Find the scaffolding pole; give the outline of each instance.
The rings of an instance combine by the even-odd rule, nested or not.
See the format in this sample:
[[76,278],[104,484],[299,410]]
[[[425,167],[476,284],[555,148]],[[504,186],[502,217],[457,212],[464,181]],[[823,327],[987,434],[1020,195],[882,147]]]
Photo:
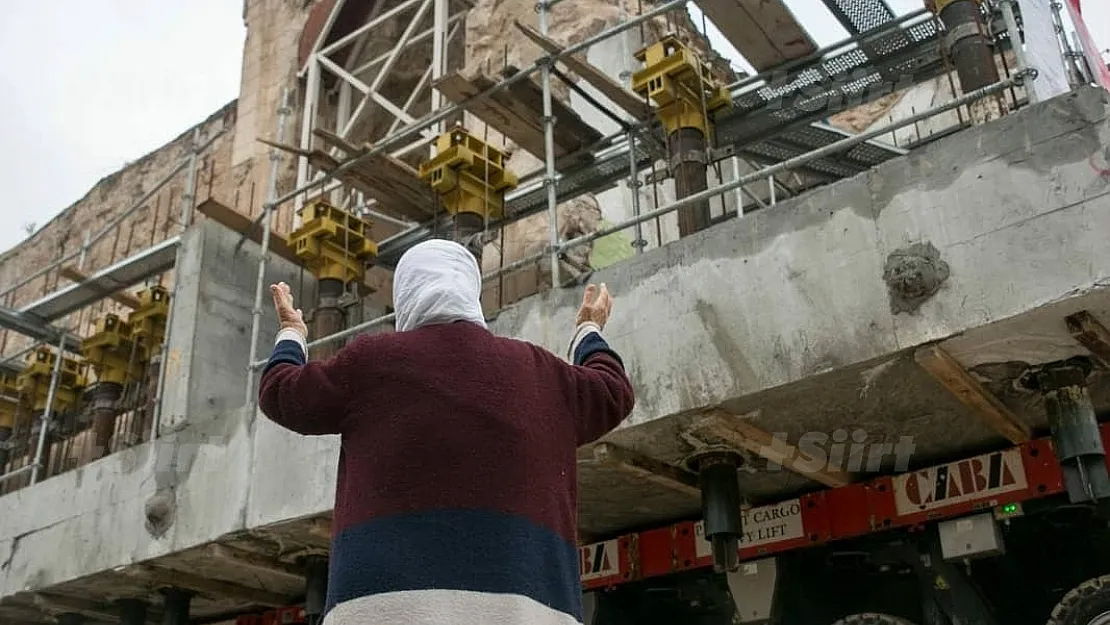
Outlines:
[[[541,75],[544,135],[545,169],[544,183],[547,193],[547,207],[549,223],[550,267],[552,289],[561,283],[559,277],[559,253],[557,246],[559,240],[558,225],[556,177],[554,149],[554,127],[555,121],[553,111],[551,85],[551,70],[555,63],[554,58],[550,58],[542,64]],[[549,31],[548,20],[548,9],[550,0],[540,0],[537,5],[539,28],[542,36],[547,37]]]
[[[180,274],[175,274],[170,295],[170,306],[167,312],[165,326],[159,353],[159,369],[155,387],[154,410],[152,414],[148,441],[154,441],[158,436],[160,426],[167,370],[167,363],[172,331],[172,325],[180,281]],[[181,223],[180,234],[183,235],[188,228],[195,201],[197,173],[197,165],[202,148],[199,129],[196,129],[193,138],[193,149],[188,161],[188,170],[185,187],[181,200]],[[174,269],[180,267],[184,245],[178,245],[175,255]]]
[[[263,208],[263,228],[252,312],[251,332],[247,372],[246,396],[245,401],[248,415],[252,415],[256,407],[256,398],[254,390],[254,359],[257,351],[261,327],[262,305],[267,261],[272,225],[271,214],[277,204],[274,199],[277,195],[277,186],[282,158],[280,151],[275,148],[270,148],[270,167],[267,191],[267,201]],[[276,142],[281,143],[284,138],[287,119],[291,112],[289,88],[284,88],[281,105],[278,111]]]
[[40,475],[40,471],[44,468],[42,458],[46,445],[47,436],[53,414],[53,404],[61,374],[60,373],[65,351],[65,343],[64,339],[58,342],[56,358],[52,372],[46,400],[46,406],[40,418],[40,428],[31,472],[30,485],[36,484]]

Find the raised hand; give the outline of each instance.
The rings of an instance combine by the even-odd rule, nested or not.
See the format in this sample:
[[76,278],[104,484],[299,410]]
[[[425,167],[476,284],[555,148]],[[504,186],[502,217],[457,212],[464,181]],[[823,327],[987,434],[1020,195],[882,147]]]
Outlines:
[[301,310],[294,308],[290,287],[284,281],[270,286],[270,288],[281,329],[291,329],[297,332],[303,337],[307,338],[308,330]]
[[612,298],[604,282],[599,288],[593,284],[587,285],[582,304],[577,314],[576,323],[593,322],[603,329],[609,317],[612,307]]

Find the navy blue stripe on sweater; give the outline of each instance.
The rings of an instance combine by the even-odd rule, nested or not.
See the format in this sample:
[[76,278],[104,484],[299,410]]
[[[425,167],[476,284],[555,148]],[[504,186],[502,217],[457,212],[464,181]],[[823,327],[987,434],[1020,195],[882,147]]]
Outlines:
[[522,595],[582,621],[578,548],[554,532],[526,518],[491,511],[454,509],[420,512],[375,519],[344,529],[333,539],[329,569],[327,612],[340,603],[361,597],[388,592],[441,589]]
[[589,333],[584,336],[576,347],[573,356],[573,361],[575,365],[582,365],[592,356],[598,353],[606,353],[610,355],[620,363],[623,369],[624,364],[619,355],[613,350],[599,333],[595,331]]
[[300,344],[294,340],[282,340],[276,344],[270,358],[267,363],[262,372],[262,376],[270,369],[277,364],[282,363],[288,363],[300,366],[306,364],[306,357]]

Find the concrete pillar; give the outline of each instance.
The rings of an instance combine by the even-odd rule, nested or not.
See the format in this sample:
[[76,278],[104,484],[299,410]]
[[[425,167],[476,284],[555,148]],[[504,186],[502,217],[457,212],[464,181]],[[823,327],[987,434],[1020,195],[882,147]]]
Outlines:
[[164,610],[161,623],[163,625],[188,625],[191,600],[193,592],[177,588],[167,588],[162,590],[164,597]]
[[[978,0],[936,0],[936,10],[946,29],[946,44],[948,53],[954,65],[963,92],[967,93],[997,83],[1000,79],[989,34],[988,25],[982,22]],[[969,105],[974,123],[983,123],[1002,116],[1004,112],[1002,99],[998,96],[989,96]]]
[[98,383],[91,391],[90,404],[92,423],[92,436],[87,443],[88,447],[84,456],[82,464],[101,458],[109,454],[111,440],[114,432],[118,410],[117,404],[124,390],[120,384],[108,382]]
[[120,615],[120,625],[145,625],[147,616],[147,611],[148,607],[147,602],[139,599],[122,599],[117,602]]
[[1110,480],[1105,461],[1105,454],[1095,413],[1087,388],[1087,377],[1091,371],[1090,362],[1084,358],[1076,358],[1044,365],[1030,372],[1024,379],[1027,385],[1039,390],[1042,394],[1056,449],[1056,454],[1063,470],[1065,485],[1071,502],[1093,502],[1110,496]]
[[[330,278],[322,278],[317,283],[318,293],[317,304],[313,312],[313,336],[317,339],[342,331],[346,327],[343,309],[341,307],[341,299],[345,292],[344,284],[341,280]],[[333,343],[314,348],[313,359],[324,360],[330,358],[343,346],[343,341]]]
[[[674,176],[676,199],[681,199],[708,189],[707,177],[706,138],[701,129],[688,127],[677,129],[669,135],[668,141],[671,157],[671,169]],[[710,204],[708,200],[678,209],[679,237],[685,237],[708,227],[711,219]]]
[[328,559],[323,556],[309,556],[305,562],[306,576],[305,609],[309,625],[318,625],[322,620],[326,601],[328,577]]
[[705,537],[711,544],[714,567],[717,572],[736,571],[739,567],[738,544],[742,532],[741,503],[737,471],[742,460],[738,454],[727,450],[708,452],[697,457],[690,463],[697,468],[702,501]]

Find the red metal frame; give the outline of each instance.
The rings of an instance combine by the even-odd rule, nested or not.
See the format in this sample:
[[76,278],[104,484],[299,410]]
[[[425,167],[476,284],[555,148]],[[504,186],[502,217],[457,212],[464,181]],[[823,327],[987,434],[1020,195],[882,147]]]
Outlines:
[[[1062,473],[1050,438],[1042,438],[1011,448],[893,476],[888,476],[814,493],[746,511],[740,558],[748,560],[807,546],[831,542],[895,528],[904,528],[1064,493]],[[592,590],[712,565],[708,542],[701,538],[701,521],[685,521],[580,547],[583,589]],[[1110,450],[1110,424],[1099,426],[1104,447]]]

